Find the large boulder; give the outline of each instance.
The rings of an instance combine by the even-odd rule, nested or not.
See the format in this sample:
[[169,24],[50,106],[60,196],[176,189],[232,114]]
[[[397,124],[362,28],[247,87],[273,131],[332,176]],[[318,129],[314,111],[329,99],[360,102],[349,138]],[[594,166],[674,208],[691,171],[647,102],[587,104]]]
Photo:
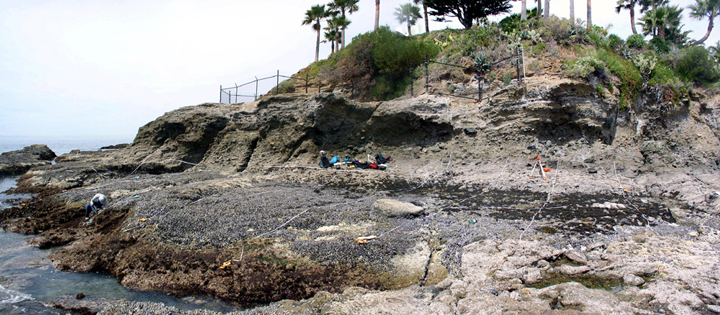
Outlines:
[[45,145],[31,145],[20,150],[5,152],[0,155],[0,175],[16,175],[24,173],[33,167],[51,164],[51,160],[55,158],[56,154],[51,149]]
[[389,199],[380,199],[375,202],[373,206],[373,210],[379,213],[388,217],[411,217],[416,216],[422,214],[423,208],[410,203]]

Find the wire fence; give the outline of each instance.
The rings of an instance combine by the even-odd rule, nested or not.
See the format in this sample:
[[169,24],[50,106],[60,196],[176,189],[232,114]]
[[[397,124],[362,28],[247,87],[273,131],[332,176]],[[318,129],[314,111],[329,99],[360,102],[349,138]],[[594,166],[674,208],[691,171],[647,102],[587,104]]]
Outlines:
[[[224,87],[220,84],[219,95],[219,103],[235,103],[247,101],[251,99],[256,100],[264,94],[257,93],[261,90],[267,90],[267,94],[280,94],[280,84],[286,80],[290,79],[299,80],[305,83],[305,93],[309,93],[314,88],[318,93],[320,90],[320,86],[311,87],[309,75],[304,78],[293,76],[281,75],[279,69],[275,75],[259,78],[255,75],[255,80],[250,81],[239,85],[235,84],[229,87]],[[274,85],[268,85],[267,82],[274,83]]]
[[[280,84],[288,79],[297,80],[304,84],[304,92],[308,94],[313,92],[320,93],[322,88],[321,80],[314,80],[317,82],[312,83],[309,74],[304,77],[282,75],[279,70],[273,75],[259,78],[255,75],[255,80],[249,81],[239,85],[237,84],[227,87],[220,85],[219,94],[219,103],[237,103],[251,100],[255,101],[264,94],[257,93],[261,90],[267,91],[266,94],[280,94]],[[463,94],[455,93],[445,93],[438,91],[430,91],[430,76],[429,65],[434,64],[465,69],[469,66],[441,62],[433,60],[429,60],[427,54],[424,63],[425,71],[425,93],[429,94],[474,100],[479,102],[489,97],[483,97],[484,75],[478,71],[476,78],[478,82],[477,93],[467,93]],[[515,58],[516,60],[517,81],[520,85],[525,79],[525,60],[523,47],[519,46],[514,53],[509,56],[493,62],[489,66],[491,68],[505,61]],[[350,91],[350,98],[354,98],[357,90],[355,81],[351,82],[332,86],[335,88],[341,88]],[[415,96],[414,85],[416,78],[413,71],[408,71],[411,77],[410,92],[411,97]],[[293,90],[298,89],[298,84],[294,84]]]

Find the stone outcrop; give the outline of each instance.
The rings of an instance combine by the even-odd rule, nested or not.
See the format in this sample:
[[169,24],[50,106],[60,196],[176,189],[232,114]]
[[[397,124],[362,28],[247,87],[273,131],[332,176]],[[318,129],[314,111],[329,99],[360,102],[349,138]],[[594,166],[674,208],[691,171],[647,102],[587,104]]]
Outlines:
[[45,165],[49,165],[56,156],[54,152],[45,145],[31,145],[20,150],[5,152],[0,155],[0,175],[15,175],[22,174],[29,170],[30,168]]

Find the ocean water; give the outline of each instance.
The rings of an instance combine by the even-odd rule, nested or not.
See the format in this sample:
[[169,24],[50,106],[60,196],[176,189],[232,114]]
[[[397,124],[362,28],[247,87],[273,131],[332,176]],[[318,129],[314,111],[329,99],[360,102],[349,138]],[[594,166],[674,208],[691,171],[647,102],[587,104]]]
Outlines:
[[124,143],[133,143],[134,135],[126,136],[85,137],[81,136],[53,136],[37,137],[15,136],[0,136],[0,152],[5,152],[19,150],[27,146],[35,144],[45,144],[59,156],[76,149],[93,151],[105,146],[114,145]]
[[[84,293],[87,297],[113,300],[120,299],[161,303],[184,310],[206,309],[222,312],[240,311],[235,305],[207,296],[186,297],[181,299],[158,292],[145,292],[129,290],[121,285],[111,275],[99,273],[76,273],[60,271],[54,268],[47,256],[55,249],[43,250],[31,246],[27,243],[34,235],[23,235],[6,232],[0,229],[0,315],[31,314],[68,314],[66,312],[44,307],[42,303],[47,303],[59,298]],[[31,197],[27,194],[7,194],[3,192],[13,187],[18,176],[0,178],[0,211],[16,205]]]

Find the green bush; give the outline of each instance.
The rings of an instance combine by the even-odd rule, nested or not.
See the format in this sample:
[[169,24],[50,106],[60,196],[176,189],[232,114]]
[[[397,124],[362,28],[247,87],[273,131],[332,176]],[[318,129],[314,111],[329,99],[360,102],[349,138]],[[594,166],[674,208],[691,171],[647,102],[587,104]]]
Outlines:
[[540,28],[542,29],[545,36],[552,37],[558,44],[567,46],[578,42],[584,40],[585,32],[581,27],[578,27],[573,23],[567,19],[561,19],[555,16],[551,16],[547,21],[542,21]]
[[644,37],[643,35],[639,34],[633,34],[628,37],[626,43],[627,41],[627,46],[633,48],[639,48],[637,49],[643,48],[645,44]]
[[657,63],[650,74],[650,78],[648,82],[649,85],[658,85],[656,84],[664,85],[668,85],[676,80],[679,80],[679,78],[675,72],[671,68],[666,65],[662,63]]
[[668,42],[663,40],[659,37],[655,37],[649,41],[649,45],[651,49],[655,50],[658,53],[668,53],[670,50],[670,46]]
[[633,100],[641,90],[643,81],[639,70],[632,62],[606,50],[598,50],[596,54],[597,58],[605,63],[609,71],[619,77],[621,83],[620,88],[621,109],[625,109],[622,105],[627,106],[628,102]]
[[608,42],[607,40],[602,34],[595,31],[592,31],[588,32],[587,37],[590,41],[592,43],[598,48],[608,48]]
[[566,74],[571,77],[576,78],[588,78],[590,74],[597,70],[604,71],[605,67],[605,63],[594,56],[585,56],[569,62],[569,66],[566,70]]
[[537,7],[531,10],[527,10],[527,15],[528,21],[522,21],[519,13],[511,15],[501,20],[498,24],[502,31],[507,33],[511,33],[522,28],[526,28],[533,18],[537,16]]
[[546,44],[545,42],[541,42],[534,46],[533,45],[532,51],[533,55],[541,55],[545,52],[546,48]]
[[620,37],[614,34],[612,34],[608,36],[608,40],[609,48],[616,52],[620,50],[620,48],[624,47],[625,43]]
[[511,73],[506,71],[506,72],[503,73],[503,82],[505,86],[509,85],[510,84],[512,80],[512,76]]
[[[291,93],[295,92],[295,79],[287,79],[279,84],[276,90],[280,93]],[[271,93],[275,92],[274,88],[273,90],[268,93]]]
[[348,47],[332,56],[338,60],[326,73],[336,81],[341,82],[355,82],[358,89],[369,89],[372,96],[377,99],[382,100],[392,99],[403,94],[406,88],[412,81],[410,73],[418,66],[425,62],[426,53],[429,59],[433,59],[439,54],[440,48],[434,43],[414,37],[406,37],[399,33],[393,32],[387,27],[382,27],[374,32],[370,32],[356,36]]
[[687,81],[691,81],[697,84],[707,85],[718,82],[720,78],[720,73],[718,70],[718,65],[710,56],[708,51],[702,46],[695,46],[690,48],[685,49],[685,53],[681,60],[677,63],[676,70],[680,78]]
[[495,72],[490,72],[487,76],[488,84],[491,84],[497,77],[497,73]]

